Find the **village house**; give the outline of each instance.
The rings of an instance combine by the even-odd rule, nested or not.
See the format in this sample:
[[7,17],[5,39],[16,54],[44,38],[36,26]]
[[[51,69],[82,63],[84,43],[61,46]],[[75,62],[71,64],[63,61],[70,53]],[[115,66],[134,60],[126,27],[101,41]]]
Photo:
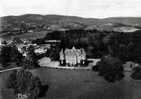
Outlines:
[[20,93],[18,93],[16,99],[28,99],[28,95]]
[[3,40],[4,39],[0,38],[0,47],[2,44]]
[[123,63],[124,71],[126,71],[131,72],[133,68],[140,66],[139,64],[131,61],[127,61],[124,65]]
[[0,40],[0,52],[3,45],[2,43],[3,41],[3,39],[1,37]]
[[34,52],[38,55],[43,54],[47,52],[47,48],[43,47],[38,47],[40,48],[35,48]]
[[89,66],[96,66],[98,62],[102,61],[101,60],[100,58],[91,59],[93,58],[90,59],[90,58],[86,60],[89,62]]
[[85,64],[86,57],[86,53],[84,49],[83,48],[79,49],[77,49],[74,47],[71,49],[67,49],[63,50],[63,48],[60,52],[60,63],[61,65],[66,64],[66,66],[74,66],[78,65]]
[[41,44],[34,47],[35,48],[34,52],[38,55],[43,54],[47,52],[47,50],[51,48],[50,44]]

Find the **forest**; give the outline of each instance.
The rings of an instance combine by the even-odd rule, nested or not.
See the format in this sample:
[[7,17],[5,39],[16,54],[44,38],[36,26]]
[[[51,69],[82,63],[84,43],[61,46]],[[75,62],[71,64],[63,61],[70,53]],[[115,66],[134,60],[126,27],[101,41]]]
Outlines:
[[44,38],[35,40],[34,42],[39,43],[45,43],[45,40],[61,40],[60,49],[64,48],[71,48],[74,46],[77,48],[84,48],[87,54],[87,57],[94,58],[100,58],[105,55],[111,55],[118,58],[123,61],[132,61],[140,63],[141,57],[141,43],[140,45],[141,39],[141,30],[139,30],[135,32],[126,33],[122,32],[108,31],[90,30],[82,30],[78,29],[80,30],[76,30],[58,31],[54,31],[47,34]]

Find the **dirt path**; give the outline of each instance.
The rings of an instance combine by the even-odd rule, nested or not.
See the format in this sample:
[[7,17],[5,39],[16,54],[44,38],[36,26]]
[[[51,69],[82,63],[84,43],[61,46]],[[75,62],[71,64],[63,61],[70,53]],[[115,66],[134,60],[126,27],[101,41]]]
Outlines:
[[3,70],[0,70],[0,73],[10,71],[15,70],[22,69],[22,67],[16,67],[14,68],[7,69]]

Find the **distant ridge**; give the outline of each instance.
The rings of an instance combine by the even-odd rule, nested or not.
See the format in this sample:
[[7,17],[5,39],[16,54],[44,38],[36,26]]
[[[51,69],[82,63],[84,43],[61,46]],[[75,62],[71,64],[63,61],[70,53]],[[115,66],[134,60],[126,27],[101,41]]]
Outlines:
[[76,29],[92,29],[108,31],[118,31],[120,27],[120,31],[121,33],[123,29],[126,29],[122,32],[127,32],[125,31],[129,29],[132,30],[132,28],[135,30],[137,30],[141,28],[141,18],[139,17],[113,17],[100,19],[92,18],[85,18],[74,16],[56,15],[49,15],[31,14],[23,14],[25,15],[15,16],[10,16],[0,17],[2,25],[0,31],[11,30],[15,29],[14,30],[24,27],[20,25],[24,25],[27,26],[29,25],[33,27],[31,28],[37,28],[38,26],[38,31],[40,31],[44,30],[48,28],[53,31],[55,30]]

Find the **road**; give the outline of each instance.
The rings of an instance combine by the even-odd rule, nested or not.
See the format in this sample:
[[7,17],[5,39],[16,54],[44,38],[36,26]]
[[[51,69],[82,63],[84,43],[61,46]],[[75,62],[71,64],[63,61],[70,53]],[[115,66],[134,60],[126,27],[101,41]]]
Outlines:
[[22,67],[16,67],[14,68],[7,69],[3,70],[0,70],[0,73],[10,71],[15,70],[22,69]]

